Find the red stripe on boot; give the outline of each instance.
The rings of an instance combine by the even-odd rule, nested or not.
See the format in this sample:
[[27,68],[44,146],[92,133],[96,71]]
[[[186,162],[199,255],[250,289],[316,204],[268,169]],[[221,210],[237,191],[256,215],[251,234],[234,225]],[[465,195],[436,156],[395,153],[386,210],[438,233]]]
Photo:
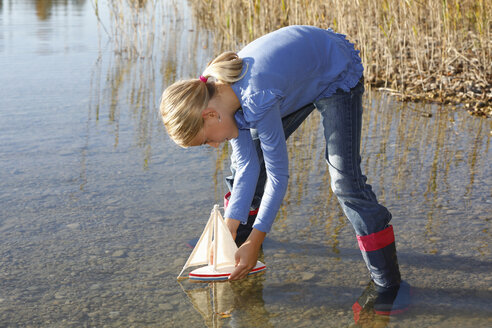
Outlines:
[[389,227],[381,231],[365,236],[357,236],[357,238],[360,250],[368,252],[369,251],[373,251],[381,249],[387,246],[395,241],[393,227],[389,225]]
[[228,207],[229,199],[231,195],[231,192],[229,192],[225,194],[224,199],[224,209],[226,209]]
[[[227,208],[229,203],[229,199],[231,195],[231,192],[229,192],[225,194],[224,199],[224,209],[226,209]],[[252,215],[256,215],[258,213],[259,209],[260,208],[258,208],[254,210],[250,210],[249,213],[250,217]]]

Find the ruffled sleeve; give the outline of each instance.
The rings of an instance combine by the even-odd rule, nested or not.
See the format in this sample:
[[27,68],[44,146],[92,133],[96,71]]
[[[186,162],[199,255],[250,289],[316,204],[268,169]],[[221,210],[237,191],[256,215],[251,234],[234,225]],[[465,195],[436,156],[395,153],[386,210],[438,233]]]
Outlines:
[[247,96],[243,98],[243,103],[242,103],[244,119],[249,123],[250,127],[255,127],[257,122],[263,118],[268,111],[280,102],[281,102],[284,97],[284,95],[280,90],[276,89],[268,89],[266,90],[262,90]]
[[334,36],[333,40],[339,45],[338,50],[343,51],[343,55],[338,58],[338,62],[344,61],[346,68],[343,72],[340,73],[336,80],[332,81],[326,90],[325,89],[317,99],[329,97],[335,93],[338,88],[339,88],[347,92],[357,84],[363,75],[364,69],[359,55],[360,51],[355,49],[355,45],[348,40],[347,41],[346,35],[334,32],[331,28],[326,30]]

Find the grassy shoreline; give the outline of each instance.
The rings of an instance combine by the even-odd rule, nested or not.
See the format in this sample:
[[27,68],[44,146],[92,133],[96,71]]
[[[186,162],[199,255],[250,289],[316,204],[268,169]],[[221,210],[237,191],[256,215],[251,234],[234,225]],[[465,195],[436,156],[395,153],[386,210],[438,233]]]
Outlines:
[[492,13],[492,2],[484,0],[431,0],[427,1],[401,0],[356,0],[352,1],[336,0],[280,0],[243,0],[239,1],[223,0],[189,0],[199,25],[216,33],[216,51],[236,49],[262,35],[284,26],[296,24],[314,25],[324,28],[331,28],[337,32],[346,34],[348,39],[357,44],[365,67],[365,77],[369,86],[394,94],[404,101],[428,101],[454,105],[458,108],[464,108],[474,115],[492,117],[492,24],[490,20]]

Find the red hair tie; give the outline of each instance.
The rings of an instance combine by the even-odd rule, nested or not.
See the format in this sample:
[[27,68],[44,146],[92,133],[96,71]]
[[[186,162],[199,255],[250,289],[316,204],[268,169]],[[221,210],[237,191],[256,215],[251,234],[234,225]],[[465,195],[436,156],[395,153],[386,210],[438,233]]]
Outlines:
[[206,83],[208,79],[209,78],[202,76],[204,75],[200,75],[199,79],[203,82]]

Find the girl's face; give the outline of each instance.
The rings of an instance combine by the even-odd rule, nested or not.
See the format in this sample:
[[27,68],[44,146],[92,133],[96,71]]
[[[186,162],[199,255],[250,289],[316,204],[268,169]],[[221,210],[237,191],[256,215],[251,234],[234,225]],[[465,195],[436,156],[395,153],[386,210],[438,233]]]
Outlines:
[[199,146],[207,144],[212,147],[217,148],[222,142],[238,137],[238,130],[234,116],[236,111],[240,106],[239,100],[232,89],[230,85],[217,83],[216,86],[216,93],[209,101],[207,108],[202,111],[202,117],[204,121],[204,125],[192,141],[191,146]]
[[208,108],[203,113],[204,124],[193,140],[191,146],[200,146],[206,144],[217,149],[221,143],[237,137],[238,135],[238,130],[233,116],[225,114],[220,114],[218,111]]

